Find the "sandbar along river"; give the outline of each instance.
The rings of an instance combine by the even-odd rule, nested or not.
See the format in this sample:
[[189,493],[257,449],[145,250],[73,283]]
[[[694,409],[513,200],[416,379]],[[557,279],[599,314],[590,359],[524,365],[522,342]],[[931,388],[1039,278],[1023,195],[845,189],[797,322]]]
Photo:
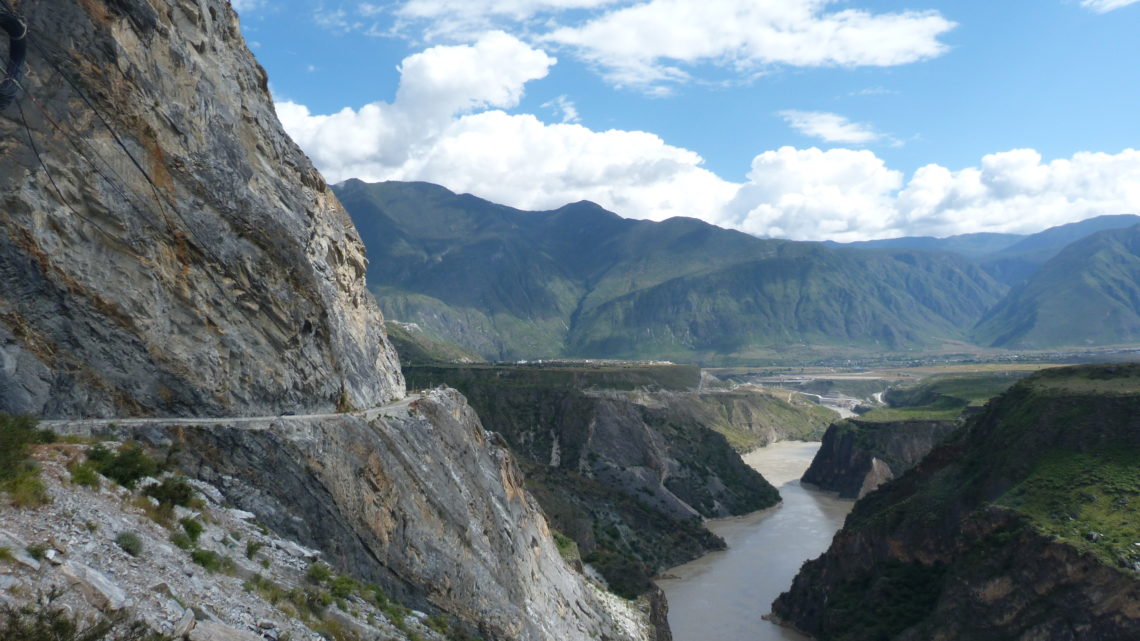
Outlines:
[[807,637],[762,619],[777,596],[789,588],[801,564],[825,551],[854,502],[837,499],[834,495],[801,487],[799,478],[807,468],[819,447],[819,443],[779,442],[745,455],[745,460],[779,490],[784,502],[781,506],[746,516],[708,521],[706,525],[727,541],[728,550],[710,554],[690,563],[670,569],[657,582],[666,593],[670,609],[668,619],[675,641],[744,641],[803,640]]

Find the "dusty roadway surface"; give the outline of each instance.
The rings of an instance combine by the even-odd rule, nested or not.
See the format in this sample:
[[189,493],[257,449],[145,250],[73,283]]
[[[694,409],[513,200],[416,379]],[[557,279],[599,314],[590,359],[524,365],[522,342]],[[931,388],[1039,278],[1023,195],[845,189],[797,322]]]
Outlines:
[[175,426],[212,427],[216,425],[224,425],[228,427],[242,427],[253,430],[268,429],[293,422],[336,418],[346,416],[356,416],[371,420],[380,416],[393,416],[405,412],[410,405],[422,398],[422,394],[411,394],[402,399],[380,407],[355,412],[339,413],[228,417],[184,417],[72,419],[48,420],[39,420],[38,427],[63,434],[85,434],[109,428],[113,425],[119,427],[164,427]]

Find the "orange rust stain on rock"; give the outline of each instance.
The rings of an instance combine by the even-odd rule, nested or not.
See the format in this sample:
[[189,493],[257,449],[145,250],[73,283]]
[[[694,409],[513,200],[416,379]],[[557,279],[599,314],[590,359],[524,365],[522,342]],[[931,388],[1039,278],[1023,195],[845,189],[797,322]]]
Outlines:
[[104,3],[93,0],[78,0],[81,6],[92,18],[95,22],[105,26],[111,23],[112,15]]

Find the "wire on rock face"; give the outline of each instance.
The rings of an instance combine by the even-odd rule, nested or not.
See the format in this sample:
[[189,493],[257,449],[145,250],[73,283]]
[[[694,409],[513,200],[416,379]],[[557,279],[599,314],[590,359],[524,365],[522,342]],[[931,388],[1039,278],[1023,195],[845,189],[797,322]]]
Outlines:
[[4,8],[0,8],[0,26],[7,35],[9,41],[8,56],[8,61],[4,68],[4,75],[0,85],[0,109],[6,108],[16,96],[20,88],[20,81],[22,76],[27,49],[27,26],[25,21],[21,18],[4,1]]
[[[38,56],[74,93],[93,113],[132,164],[140,173],[149,186],[158,215],[173,236],[178,246],[177,254],[185,265],[192,250],[219,264],[225,263],[206,243],[198,242],[192,227],[178,207],[168,196],[164,195],[152,176],[130,149],[102,110],[94,104],[76,80],[64,71],[61,59],[66,55],[48,40],[24,37],[20,39],[22,50],[19,67],[22,74],[27,41]],[[125,195],[124,191],[130,191],[122,175],[115,171],[103,156],[93,149],[79,133],[65,130],[32,95],[27,96],[56,131],[68,139],[71,145],[111,187],[121,195],[128,204],[138,211],[141,205]],[[32,146],[42,169],[46,172],[58,197],[63,197],[34,143],[21,107],[20,112]],[[91,224],[104,235],[121,242],[125,240],[110,233],[89,218],[79,215],[69,203],[63,202],[65,206],[81,219]],[[26,22],[18,16],[6,0],[0,0],[0,14],[9,14],[21,25],[21,30],[26,32]],[[118,180],[113,180],[102,171],[90,155],[99,159]],[[180,220],[186,233],[175,227],[169,215],[170,211]],[[88,154],[84,152],[80,147],[87,147]],[[13,67],[15,63],[10,62],[8,67]],[[14,85],[20,89],[18,82]]]

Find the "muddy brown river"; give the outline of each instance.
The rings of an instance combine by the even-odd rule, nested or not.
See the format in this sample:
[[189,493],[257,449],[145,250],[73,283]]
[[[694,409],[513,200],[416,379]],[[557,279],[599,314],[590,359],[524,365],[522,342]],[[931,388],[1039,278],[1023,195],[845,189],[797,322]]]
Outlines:
[[797,481],[811,461],[820,443],[780,442],[750,453],[744,459],[779,489],[784,502],[780,506],[747,516],[709,521],[707,526],[726,540],[729,548],[667,571],[666,578],[657,581],[667,595],[670,609],[669,621],[675,641],[744,641],[803,640],[809,638],[761,619],[777,596],[789,587],[801,563],[824,552],[852,506],[853,501],[836,499],[832,494],[806,489]]

